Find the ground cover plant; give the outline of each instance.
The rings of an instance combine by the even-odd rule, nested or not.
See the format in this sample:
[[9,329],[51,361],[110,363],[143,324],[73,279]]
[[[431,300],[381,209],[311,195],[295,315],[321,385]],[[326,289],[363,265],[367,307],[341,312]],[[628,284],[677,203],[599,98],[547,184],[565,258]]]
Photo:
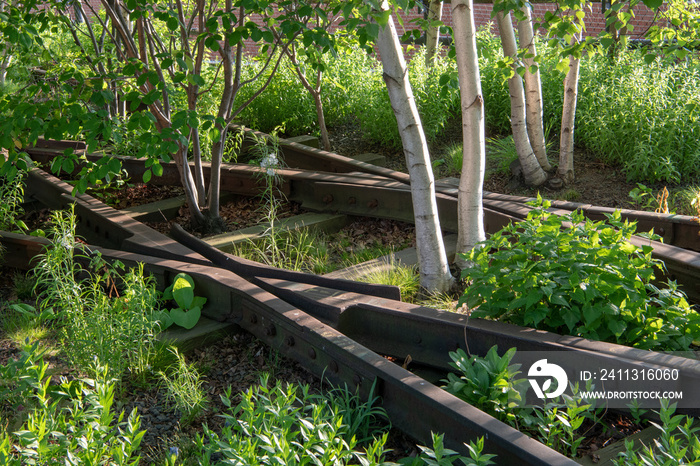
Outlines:
[[[509,424],[554,449],[572,458],[580,456],[579,450],[586,434],[584,423],[606,423],[601,417],[605,411],[586,402],[578,394],[578,386],[571,386],[572,395],[566,395],[548,400],[541,405],[528,405],[523,402],[528,385],[526,378],[520,377],[520,364],[510,364],[517,349],[512,348],[499,356],[498,347],[494,345],[484,357],[474,355],[470,356],[461,350],[449,353],[455,373],[449,373],[443,388],[450,393]],[[613,460],[616,465],[646,465],[651,466],[693,464],[700,459],[700,444],[696,434],[699,429],[696,425],[696,419],[689,416],[675,415],[676,405],[661,399],[659,411],[655,411],[659,417],[660,422],[640,420],[640,410],[630,406],[635,422],[631,423],[640,431],[642,422],[648,422],[660,431],[660,437],[653,444],[635,447],[633,441],[625,439],[625,450],[620,452]]]
[[[141,267],[128,271],[117,270],[100,260],[89,262],[74,232],[75,217],[69,212],[55,212],[51,243],[35,272],[38,309],[21,302],[2,306],[2,313],[18,313],[26,326],[47,326],[55,343],[53,351],[64,357],[70,376],[59,378],[49,366],[45,341],[23,344],[21,354],[0,364],[0,414],[0,460],[5,464],[51,464],[68,459],[71,463],[143,465],[141,446],[148,433],[142,426],[139,408],[120,412],[126,388],[155,386],[180,417],[182,426],[202,421],[205,415],[215,417],[220,413],[210,411],[210,401],[202,389],[205,369],[194,367],[184,356],[151,340],[159,329],[158,294]],[[155,464],[221,464],[224,460],[245,456],[245,463],[305,464],[313,458],[316,464],[396,465],[385,460],[388,423],[375,395],[365,402],[347,390],[337,389],[322,393],[305,385],[284,384],[278,381],[273,388],[266,377],[240,398],[229,390],[221,399],[230,409],[224,416],[226,422],[203,426],[198,437],[182,438],[156,458]],[[435,436],[433,447],[421,447],[419,454],[400,464],[428,465],[437,458],[443,464],[489,464],[490,455],[482,455],[483,440],[471,445],[470,459],[444,448],[441,436]],[[187,277],[179,277],[182,287],[173,282],[173,296],[183,287],[193,293]],[[167,361],[154,358],[164,352],[172,355]],[[4,338],[8,321],[3,319],[0,334]]]
[[596,415],[590,404],[583,404],[581,398],[576,396],[578,389],[574,387],[574,396],[564,395],[548,401],[541,406],[526,405],[524,401],[527,388],[527,379],[520,377],[520,364],[510,364],[517,348],[511,348],[499,357],[497,346],[493,346],[484,357],[470,356],[460,349],[448,354],[452,360],[450,364],[458,373],[449,373],[443,388],[450,393],[491,415],[537,439],[549,447],[573,458],[578,456],[578,448],[584,438],[579,429],[585,420]]
[[472,308],[472,316],[498,319],[519,325],[533,327],[558,333],[629,345],[645,349],[686,350],[700,338],[700,315],[692,309],[674,282],[654,284],[655,272],[664,266],[651,256],[652,246],[637,247],[628,241],[637,229],[633,223],[621,222],[619,212],[608,216],[607,222],[595,222],[585,219],[581,211],[559,216],[547,212],[550,202],[539,198],[525,221],[504,227],[467,256],[473,266],[463,271],[463,277],[470,283],[460,301]]

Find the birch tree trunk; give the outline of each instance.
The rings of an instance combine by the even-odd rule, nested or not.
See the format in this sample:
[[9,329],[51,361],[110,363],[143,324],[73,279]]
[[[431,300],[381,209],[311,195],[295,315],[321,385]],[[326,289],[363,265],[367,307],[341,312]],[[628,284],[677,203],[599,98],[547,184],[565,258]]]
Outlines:
[[534,153],[527,133],[525,96],[522,77],[515,70],[517,59],[517,47],[510,12],[504,16],[503,12],[498,12],[497,19],[504,56],[513,58],[514,74],[508,81],[511,105],[511,126],[516,149],[522,170],[525,183],[529,186],[540,186],[547,180],[547,175],[540,165]]
[[[578,92],[579,70],[580,59],[571,55],[569,58],[569,69],[564,81],[564,92],[560,144],[559,165],[557,171],[557,176],[562,179],[565,184],[569,184],[573,182],[575,178],[574,167],[574,138],[575,116]],[[575,34],[572,39],[572,44],[578,40]]]
[[476,40],[476,31],[474,19],[473,0],[452,0],[452,14],[457,66],[460,86],[462,121],[463,149],[463,161],[458,194],[458,221],[459,227],[457,248],[456,265],[460,268],[466,267],[468,262],[459,255],[469,252],[477,243],[485,240],[483,205],[483,184],[485,168],[485,138],[484,103],[481,89]]
[[526,103],[526,114],[527,132],[530,140],[531,146],[540,165],[545,171],[551,171],[552,167],[547,158],[543,119],[543,109],[541,83],[539,69],[533,73],[532,69],[536,64],[534,58],[537,53],[535,45],[531,11],[527,3],[520,8],[526,18],[518,22],[518,39],[521,48],[526,48],[528,52],[527,56],[522,60],[525,67],[524,84]]
[[[425,56],[426,66],[431,66],[434,62],[439,41],[439,26],[435,26],[429,23],[426,33],[426,49]],[[441,21],[442,16],[443,2],[442,0],[430,0],[428,10],[428,15],[427,20],[431,23],[434,21]]]
[[[377,44],[383,67],[383,75],[400,132],[410,178],[416,230],[416,238],[420,271],[420,283],[423,291],[429,293],[447,292],[453,283],[448,264],[439,221],[435,192],[435,186],[427,144],[408,77],[408,72],[402,48],[391,16],[387,24],[380,27]],[[389,9],[385,1],[381,8]]]

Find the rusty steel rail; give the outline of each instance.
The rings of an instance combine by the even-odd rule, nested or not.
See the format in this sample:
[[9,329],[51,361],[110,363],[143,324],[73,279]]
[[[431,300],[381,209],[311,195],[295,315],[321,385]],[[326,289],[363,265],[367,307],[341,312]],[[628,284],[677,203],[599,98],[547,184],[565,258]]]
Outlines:
[[[283,169],[279,171],[282,181],[280,188],[288,199],[299,202],[304,209],[392,219],[413,222],[413,214],[410,187],[403,182],[381,176],[376,173],[329,173],[295,169]],[[641,225],[663,233],[664,243],[647,241],[635,236],[635,244],[651,244],[654,248],[654,256],[665,262],[667,269],[659,279],[669,278],[677,281],[691,300],[700,304],[700,255],[694,251],[700,243],[700,225],[693,218],[632,211],[622,211],[623,217],[637,221]],[[525,203],[527,198],[488,194],[485,198],[485,230],[490,233],[497,231],[509,223],[526,217],[530,209]],[[224,191],[247,195],[263,190],[261,168],[246,164],[227,164],[222,169],[221,186]],[[437,202],[443,230],[453,232],[458,231],[456,188],[444,184],[438,189]],[[366,164],[316,149],[303,149],[334,162],[333,169],[363,169]],[[558,202],[552,206],[561,213],[580,207],[590,218],[599,219],[614,209]],[[179,175],[175,163],[163,163],[163,177],[152,179],[159,184],[171,185],[179,183]],[[122,164],[129,173],[138,178],[145,170],[142,159],[122,158]],[[33,158],[42,163],[48,163],[58,151],[53,149],[36,149],[28,151]],[[56,205],[58,201],[55,187],[53,193],[40,199],[49,205]],[[683,244],[693,243],[690,249],[672,245],[672,241]],[[306,146],[290,142],[297,152]],[[121,247],[132,251],[148,253],[148,249],[131,249]],[[395,172],[397,178],[407,177],[404,173]],[[70,193],[71,189],[64,187],[61,192]],[[134,247],[143,243],[135,241]],[[207,164],[204,172],[209,173]]]
[[[481,436],[486,438],[486,451],[497,454],[501,464],[546,465],[576,465],[573,461],[462,401],[412,373],[391,362],[330,326],[245,280],[233,273],[219,268],[106,249],[91,247],[92,251],[99,251],[105,260],[118,260],[128,266],[136,266],[139,262],[145,264],[145,270],[153,276],[162,290],[179,273],[187,273],[195,282],[198,292],[209,298],[203,314],[215,320],[235,323],[284,355],[299,362],[318,377],[325,378],[337,385],[358,389],[365,397],[376,380],[376,394],[380,396],[393,424],[415,438],[427,443],[432,432],[445,432],[446,444],[468,455],[464,443]],[[9,263],[15,266],[29,266],[34,253],[47,241],[21,235],[2,233],[0,239],[11,257]]]
[[[290,199],[300,202],[306,208],[311,210],[344,212],[349,214],[391,218],[409,222],[413,221],[412,205],[410,201],[410,180],[407,174],[370,164],[294,142],[280,139],[282,158],[290,169],[279,171],[283,179],[282,190]],[[688,216],[654,213],[621,209],[622,219],[637,221],[639,231],[653,230],[663,238],[664,243],[700,252],[700,219]],[[484,198],[486,232],[494,232],[503,227],[503,217],[514,216],[519,207],[534,199],[486,192]],[[223,191],[251,195],[262,188],[258,169],[246,164],[223,164],[221,187]],[[457,191],[457,180],[436,182],[441,223],[445,231],[456,232],[458,228],[456,205]],[[69,147],[84,151],[84,145],[71,141],[42,141],[35,147],[26,150],[38,162],[47,163],[58,153]],[[552,208],[570,211],[581,210],[589,219],[602,220],[616,209],[562,201],[552,201]],[[163,164],[164,176],[152,178],[151,184],[179,185],[180,180],[176,165],[172,162]],[[145,168],[141,159],[121,158],[123,166],[134,179],[141,179]],[[88,158],[95,160],[103,156],[87,154]],[[205,177],[208,177],[209,164],[204,164]],[[268,137],[262,133],[251,131],[259,138]]]
[[[465,317],[410,305],[380,296],[370,296],[316,282],[302,283],[299,276],[276,276],[248,264],[249,282],[232,272],[211,265],[211,253],[192,243],[184,246],[119,213],[88,196],[70,196],[71,187],[49,175],[33,170],[27,190],[38,200],[56,209],[75,202],[83,233],[91,241],[134,252],[106,251],[126,264],[146,260],[150,272],[156,275],[162,288],[180,270],[195,275],[198,286],[211,301],[207,314],[215,319],[233,321],[283,353],[297,360],[314,372],[365,390],[370,380],[380,379],[380,392],[395,424],[420,440],[428,441],[430,431],[445,432],[450,446],[464,452],[463,441],[486,434],[489,451],[518,464],[574,464],[568,460],[475,409],[448,396],[425,380],[409,373],[378,356],[382,354],[401,358],[410,354],[418,368],[443,374],[447,367],[446,352],[466,347],[474,354],[484,354],[494,344],[526,351],[575,351],[600,362],[601,367],[640,368],[675,368],[682,372],[685,389],[692,390],[700,384],[700,372],[696,361],[572,337],[566,337],[473,318],[467,325]],[[16,264],[31,260],[43,243],[23,238],[7,247]],[[374,183],[384,182],[371,175]],[[46,182],[55,186],[48,190]],[[2,241],[8,244],[9,234]]]

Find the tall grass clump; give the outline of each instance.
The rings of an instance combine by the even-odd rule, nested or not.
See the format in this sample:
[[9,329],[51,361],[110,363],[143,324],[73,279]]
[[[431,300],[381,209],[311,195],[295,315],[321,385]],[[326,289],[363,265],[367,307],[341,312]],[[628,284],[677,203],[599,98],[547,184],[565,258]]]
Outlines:
[[[240,122],[254,129],[269,133],[278,128],[282,128],[283,135],[290,136],[318,132],[318,122],[313,100],[301,83],[290,61],[284,58],[268,86],[239,116]],[[362,108],[366,101],[363,96],[375,88],[382,87],[381,76],[369,72],[377,63],[375,59],[359,48],[339,48],[336,56],[329,60],[322,76],[322,86],[321,97],[323,102],[325,119],[328,126],[342,124],[352,117],[355,109]],[[259,72],[263,64],[261,60],[247,57],[244,68],[245,78],[249,79]],[[244,102],[251,98],[256,88],[249,86],[240,89],[236,102]],[[267,70],[260,79],[268,79],[271,71]]]
[[58,211],[53,214],[53,234],[52,243],[46,250],[34,270],[41,312],[45,313],[50,310],[57,322],[65,352],[72,365],[88,371],[97,365],[108,368],[107,378],[119,379],[129,371],[138,376],[144,375],[151,368],[151,359],[156,357],[155,337],[160,327],[157,317],[158,295],[152,280],[144,275],[143,266],[121,274],[119,265],[113,266],[105,263],[99,255],[92,255],[77,242],[75,235],[75,217],[72,211],[66,212]]
[[[408,64],[410,81],[427,140],[431,142],[437,139],[451,119],[459,115],[460,108],[459,95],[457,89],[441,85],[440,80],[442,76],[456,73],[456,63],[449,59],[436,60],[434,67],[426,67],[423,48],[416,50]],[[354,108],[354,113],[358,118],[364,137],[371,142],[378,144],[390,149],[401,150],[402,144],[396,121],[385,85],[382,79],[382,69],[378,61],[373,69],[367,71],[374,75],[374,85],[365,96],[361,106]]]
[[[331,127],[356,119],[366,140],[388,148],[401,149],[401,140],[382,76],[382,68],[377,59],[358,47],[348,47],[339,50],[336,56],[328,60],[328,65],[323,75],[322,96],[327,126]],[[284,59],[270,84],[240,116],[240,122],[267,133],[278,127],[283,127],[285,136],[317,132],[317,119],[313,101],[299,81],[292,66]],[[459,113],[459,96],[456,89],[439,85],[442,74],[456,73],[456,66],[453,60],[439,60],[434,67],[425,67],[422,50],[417,50],[409,64],[410,80],[428,140],[434,140],[444,128],[449,120]],[[253,59],[247,62],[246,71],[251,76],[260,69],[261,63]],[[240,90],[238,99],[242,102],[250,98],[255,90],[251,87]]]
[[[293,135],[304,134],[314,130],[316,123],[315,107],[312,99],[300,82],[291,64],[287,59],[283,58],[281,63],[267,88],[245,109],[241,113],[238,118],[240,122],[254,129],[268,133],[279,127],[284,128],[286,135]],[[235,106],[239,105],[251,98],[261,82],[269,78],[272,71],[268,68],[256,82],[241,89],[237,96]],[[260,73],[264,64],[264,60],[253,57],[245,57],[243,68],[245,75],[242,79],[251,79],[255,74]]]
[[587,61],[581,70],[581,80],[587,83],[579,100],[577,115],[577,141],[606,162],[622,165],[629,179],[637,181],[678,183],[683,179],[690,179],[700,177],[700,121],[695,110],[700,94],[700,62],[691,60],[672,62],[660,58],[649,64],[644,61],[642,52],[631,50],[622,53],[614,63],[600,56]]
[[[583,57],[581,61],[575,136],[576,146],[591,152],[605,162],[622,167],[631,181],[679,183],[683,180],[697,179],[700,175],[700,126],[696,107],[700,93],[700,62],[695,59],[672,61],[661,57],[650,63],[644,61],[645,52],[638,50],[621,50],[614,59],[603,53]],[[502,53],[498,39],[482,28],[478,33],[482,87],[484,96],[486,123],[490,132],[498,134],[510,134],[510,105]],[[554,51],[542,41],[539,46],[545,124],[557,130],[560,126],[563,96],[562,73],[556,70],[558,59]]]

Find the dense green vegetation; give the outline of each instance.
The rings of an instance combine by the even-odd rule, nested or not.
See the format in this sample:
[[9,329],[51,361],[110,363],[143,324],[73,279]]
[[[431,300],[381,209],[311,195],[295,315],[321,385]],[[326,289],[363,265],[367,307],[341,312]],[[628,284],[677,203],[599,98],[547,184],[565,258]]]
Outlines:
[[[15,280],[15,294],[24,301],[0,302],[0,336],[19,347],[19,357],[0,364],[0,463],[10,465],[57,464],[140,465],[145,433],[138,410],[119,411],[128,387],[142,387],[163,397],[181,426],[204,422],[203,413],[211,414],[209,394],[205,391],[201,371],[174,348],[157,338],[163,327],[179,320],[165,307],[168,298],[180,307],[176,310],[188,313],[204,304],[204,298],[196,298],[192,279],[185,274],[177,275],[165,298],[156,288],[153,279],[144,275],[143,266],[127,271],[121,264],[108,264],[77,242],[75,234],[75,216],[70,212],[56,211],[49,234],[52,243],[28,277]],[[263,374],[259,383],[235,398],[230,388],[223,397],[225,425],[214,428],[204,424],[200,433],[168,440],[162,445],[148,445],[162,451],[155,464],[171,466],[186,464],[308,464],[329,465],[360,464],[368,466],[428,465],[437,459],[442,464],[488,465],[493,455],[482,454],[483,439],[471,444],[468,459],[444,447],[441,435],[434,435],[432,447],[421,447],[419,454],[396,463],[384,459],[389,451],[386,445],[390,423],[375,394],[365,401],[344,388],[321,392],[306,385],[268,383],[269,377]],[[55,363],[50,368],[48,356],[62,358],[59,370],[70,370],[75,378],[57,377]],[[2,217],[16,219],[18,203],[2,204]],[[6,183],[9,191],[20,193],[23,179],[21,175]]]
[[563,216],[547,213],[550,202],[539,199],[524,221],[506,226],[469,254],[468,259],[474,265],[464,270],[462,275],[471,283],[460,301],[475,309],[471,316],[493,318],[524,326],[649,349],[664,350],[688,350],[700,337],[700,316],[687,302],[684,295],[671,280],[664,284],[655,283],[655,270],[663,270],[663,263],[651,256],[652,246],[635,246],[630,241],[637,225],[621,221],[619,211],[609,217],[606,223],[587,220],[579,211]]
[[[577,147],[590,151],[605,162],[623,167],[630,180],[667,183],[690,182],[700,177],[700,140],[697,107],[700,93],[700,62],[691,58],[680,61],[660,57],[651,63],[644,61],[644,50],[623,50],[614,58],[601,54],[582,58],[575,140]],[[350,118],[356,120],[368,141],[393,150],[400,150],[401,144],[377,61],[360,49],[344,51],[326,72],[323,93],[328,126],[343,124]],[[271,86],[243,115],[243,121],[265,132],[281,125],[288,135],[315,131],[315,116],[312,102],[294,76],[291,67],[282,67]],[[442,58],[434,68],[425,68],[419,49],[410,63],[411,81],[428,140],[434,142],[445,135],[445,127],[459,117],[459,95],[451,78],[455,72],[455,63],[448,58]],[[503,67],[498,65],[502,56],[499,39],[482,30],[479,36],[481,73],[488,131],[495,134],[509,135],[510,105]],[[551,128],[549,137],[556,137],[560,125],[563,94],[562,73],[556,69],[557,57],[546,55],[547,47],[542,44],[543,55],[541,65],[545,120],[545,125]]]
[[[537,439],[549,447],[575,458],[579,455],[578,449],[584,440],[586,433],[584,423],[602,423],[604,431],[616,429],[601,418],[607,408],[586,403],[578,394],[584,387],[570,385],[572,396],[566,395],[550,399],[541,405],[527,405],[524,401],[524,392],[528,386],[527,379],[520,374],[520,364],[510,364],[517,351],[513,347],[500,357],[497,346],[493,346],[484,357],[467,355],[462,349],[450,353],[452,367],[457,371],[447,375],[445,390]],[[640,428],[649,423],[659,430],[659,438],[654,444],[637,448],[631,440],[625,440],[625,450],[612,460],[618,465],[647,465],[652,466],[694,464],[700,459],[700,442],[697,437],[698,429],[695,418],[688,416],[674,415],[677,405],[661,399],[659,410],[654,412],[661,419],[659,423],[642,419],[638,415],[648,410],[642,410],[635,404],[628,405],[632,416],[630,422]],[[591,390],[589,385],[584,390]]]

